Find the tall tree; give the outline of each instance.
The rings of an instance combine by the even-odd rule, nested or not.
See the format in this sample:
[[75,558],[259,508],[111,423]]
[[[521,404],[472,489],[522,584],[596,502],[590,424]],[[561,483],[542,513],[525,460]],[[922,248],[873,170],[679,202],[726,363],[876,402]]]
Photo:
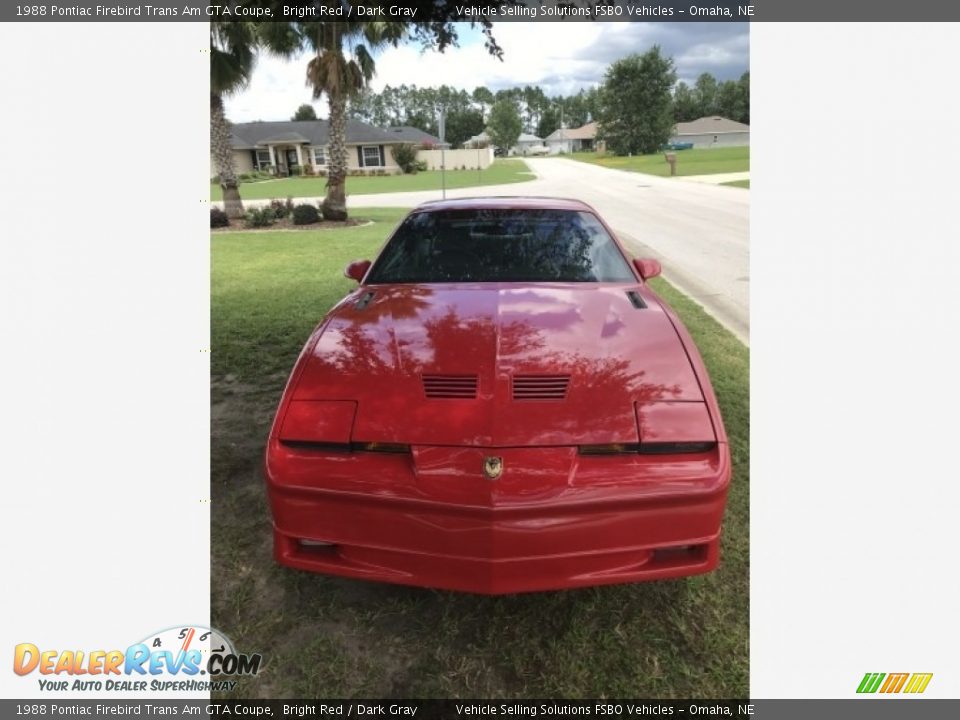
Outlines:
[[548,136],[560,127],[561,115],[559,98],[553,98],[549,105],[542,114],[536,129],[536,135],[542,138],[546,138]]
[[522,131],[522,122],[516,102],[505,96],[495,102],[491,109],[487,128],[487,132],[493,145],[506,151],[516,145]]
[[524,116],[525,126],[528,131],[535,134],[543,114],[549,105],[549,101],[542,89],[538,86],[527,86],[523,88],[522,95],[525,107]]
[[308,50],[311,55],[306,71],[307,86],[311,88],[315,101],[327,96],[329,108],[329,127],[327,193],[321,207],[324,219],[343,220],[347,218],[345,186],[347,173],[346,112],[348,99],[358,96],[374,74],[375,68],[372,52],[388,43],[397,44],[407,31],[402,23],[349,21],[338,22],[261,23],[263,41],[273,52],[290,57],[302,50]]
[[230,218],[240,218],[244,212],[233,160],[230,126],[225,114],[223,99],[243,89],[249,82],[256,60],[257,37],[254,23],[243,21],[212,20],[210,24],[210,112],[211,149],[221,185],[225,211]]
[[679,82],[674,90],[673,102],[674,112],[674,118],[676,122],[687,122],[695,119],[699,117],[699,110],[696,98],[690,87],[684,82]]
[[591,107],[592,102],[588,99],[588,95],[582,89],[576,94],[562,99],[564,126],[572,128],[579,128],[591,119]]
[[600,101],[600,124],[602,139],[606,141],[608,148],[617,154],[652,153],[668,140],[673,126],[672,99],[671,90],[676,80],[673,60],[662,55],[659,46],[655,46],[643,55],[633,54],[615,62],[607,69]]
[[742,111],[742,116],[736,119],[748,125],[750,121],[750,74],[748,70],[740,78],[738,82],[740,98],[740,103]]
[[478,105],[485,120],[488,116],[489,111],[495,101],[494,94],[486,86],[478,86],[472,93],[471,98],[474,103]]
[[440,106],[446,109],[446,141],[457,146],[470,137],[482,131],[484,126],[483,113],[476,107],[471,95],[465,91],[445,85],[435,88],[402,85],[396,88],[387,85],[379,94],[367,90],[351,101],[350,112],[351,116],[382,127],[393,125],[411,125],[434,135],[439,135],[438,113]]
[[717,98],[718,84],[716,79],[709,73],[704,72],[700,75],[696,81],[694,88],[694,93],[696,100],[698,117],[703,117],[717,114]]
[[456,147],[461,145],[472,136],[479,134],[484,131],[484,117],[481,111],[474,109],[457,109],[447,114],[445,124],[446,136],[445,141]]
[[293,121],[316,120],[317,116],[313,106],[305,103],[300,105],[291,119]]
[[600,100],[600,93],[599,88],[595,86],[590,86],[584,95],[584,105],[588,115],[587,121],[595,120],[599,112]]
[[739,84],[735,81],[726,81],[718,85],[716,105],[717,114],[727,118],[739,121],[744,113],[741,103],[741,97]]

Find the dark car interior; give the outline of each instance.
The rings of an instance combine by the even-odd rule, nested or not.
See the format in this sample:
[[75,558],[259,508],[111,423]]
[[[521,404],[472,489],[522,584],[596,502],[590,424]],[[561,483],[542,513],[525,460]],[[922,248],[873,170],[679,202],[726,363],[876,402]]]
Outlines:
[[368,284],[447,282],[630,282],[634,276],[618,248],[597,218],[588,212],[545,209],[475,209],[415,213],[404,222],[385,247],[367,280]]

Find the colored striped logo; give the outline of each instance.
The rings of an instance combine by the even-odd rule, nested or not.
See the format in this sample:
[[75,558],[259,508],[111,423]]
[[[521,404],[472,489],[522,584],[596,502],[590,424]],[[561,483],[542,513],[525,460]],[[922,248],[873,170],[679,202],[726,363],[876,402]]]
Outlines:
[[932,678],[933,673],[871,673],[867,672],[855,692],[863,694],[882,693],[886,694],[897,693],[907,693],[914,694],[923,693]]

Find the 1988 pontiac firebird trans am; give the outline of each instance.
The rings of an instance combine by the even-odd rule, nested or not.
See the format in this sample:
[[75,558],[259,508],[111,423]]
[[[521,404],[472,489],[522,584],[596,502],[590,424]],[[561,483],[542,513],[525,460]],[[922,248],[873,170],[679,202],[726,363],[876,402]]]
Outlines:
[[718,564],[720,528],[731,474],[730,452],[715,396],[699,353],[679,318],[646,284],[661,268],[655,260],[629,260],[613,233],[589,206],[574,200],[534,198],[483,198],[426,203],[411,212],[393,233],[375,261],[352,262],[345,271],[360,286],[335,306],[312,333],[293,369],[270,432],[264,467],[274,524],[274,555],[280,564],[305,570],[379,581],[490,594],[501,594],[680,577],[708,572]]

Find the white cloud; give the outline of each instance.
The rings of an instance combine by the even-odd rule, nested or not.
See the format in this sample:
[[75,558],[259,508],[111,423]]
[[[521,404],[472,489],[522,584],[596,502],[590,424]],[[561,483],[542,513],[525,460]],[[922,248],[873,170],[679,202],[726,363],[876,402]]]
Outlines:
[[[415,42],[383,51],[377,59],[377,74],[371,85],[378,91],[386,85],[450,86],[471,91],[481,84],[494,90],[525,85],[540,85],[548,95],[571,94],[599,83],[609,62],[633,52],[644,52],[657,43],[676,60],[679,77],[690,80],[706,70],[721,78],[736,77],[749,67],[749,31],[746,25],[709,23],[507,22],[494,25],[494,36],[504,51],[503,62],[490,55],[475,35],[464,32],[462,46],[449,48],[443,53],[422,50]],[[306,54],[290,62],[262,55],[249,88],[226,102],[228,117],[235,122],[288,119],[301,103],[312,103],[319,116],[327,116],[326,100],[313,101],[311,91],[305,85]]]
[[495,37],[504,51],[503,61],[491,56],[480,42],[458,48],[448,48],[445,52],[423,51],[414,44],[388,50],[378,61],[378,72],[372,86],[378,91],[386,85],[415,84],[422,86],[448,85],[470,91],[482,84],[494,90],[517,86],[541,84],[548,94],[574,92],[584,85],[575,78],[595,75],[595,62],[577,57],[599,38],[606,28],[596,24],[574,24],[552,23],[548,28],[541,24],[516,23],[501,23],[494,28]]
[[306,86],[305,79],[307,55],[289,61],[263,54],[259,58],[249,86],[243,91],[225,101],[227,115],[233,122],[246,122],[258,120],[288,120],[300,105],[306,103],[313,104],[318,116],[327,116],[327,105],[325,100],[313,101],[311,89]]

